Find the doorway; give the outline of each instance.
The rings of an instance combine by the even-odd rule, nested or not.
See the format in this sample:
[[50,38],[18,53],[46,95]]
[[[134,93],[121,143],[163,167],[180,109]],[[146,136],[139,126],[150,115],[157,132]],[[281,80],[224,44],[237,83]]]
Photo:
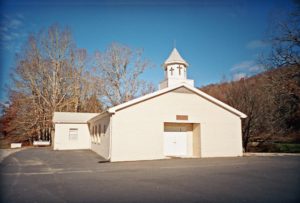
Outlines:
[[165,156],[187,156],[187,133],[185,132],[164,132],[164,152]]
[[200,157],[200,124],[198,123],[181,123],[165,122],[164,124],[163,141],[163,148],[164,156],[169,157]]

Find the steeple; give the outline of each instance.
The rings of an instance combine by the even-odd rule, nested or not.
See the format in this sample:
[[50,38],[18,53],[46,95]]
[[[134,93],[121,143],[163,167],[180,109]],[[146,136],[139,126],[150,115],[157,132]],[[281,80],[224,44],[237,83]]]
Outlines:
[[176,85],[179,83],[184,83],[189,85],[194,86],[194,81],[192,80],[187,79],[187,70],[188,64],[181,56],[176,48],[173,48],[172,52],[171,53],[164,63],[163,66],[165,74],[165,80],[160,83],[159,88],[160,89]]
[[171,53],[167,59],[164,63],[164,67],[165,67],[170,64],[177,64],[175,63],[185,65],[187,68],[188,64],[180,55],[177,49],[175,48],[174,47]]

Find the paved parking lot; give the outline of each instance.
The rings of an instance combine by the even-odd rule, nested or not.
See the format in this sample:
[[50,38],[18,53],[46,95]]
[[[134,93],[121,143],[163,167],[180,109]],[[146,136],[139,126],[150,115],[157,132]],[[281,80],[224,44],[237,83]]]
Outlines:
[[0,165],[1,173],[1,202],[181,202],[284,202],[300,202],[300,156],[260,157],[189,159],[180,159],[149,161],[109,163],[98,163],[102,159],[91,151],[53,151],[48,148],[34,148],[18,152],[5,159]]

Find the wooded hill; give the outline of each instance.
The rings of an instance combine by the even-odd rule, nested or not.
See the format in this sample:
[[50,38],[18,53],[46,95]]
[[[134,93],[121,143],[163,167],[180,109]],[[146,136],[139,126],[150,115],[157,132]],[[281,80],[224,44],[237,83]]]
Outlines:
[[248,117],[243,120],[243,145],[246,151],[287,151],[300,152],[300,145],[296,145],[300,142],[300,68],[298,64],[293,66],[283,67],[269,70],[249,78],[244,78],[238,81],[225,82],[217,84],[208,85],[199,89],[245,113]]

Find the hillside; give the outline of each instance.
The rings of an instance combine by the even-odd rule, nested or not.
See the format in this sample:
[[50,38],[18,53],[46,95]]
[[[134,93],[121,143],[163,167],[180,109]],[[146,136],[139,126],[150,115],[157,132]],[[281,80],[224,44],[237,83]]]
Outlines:
[[198,88],[203,91],[230,105],[248,115],[243,121],[243,144],[246,151],[273,151],[300,152],[300,66],[290,66],[269,70],[254,76],[236,81],[225,82],[217,84],[213,84]]

